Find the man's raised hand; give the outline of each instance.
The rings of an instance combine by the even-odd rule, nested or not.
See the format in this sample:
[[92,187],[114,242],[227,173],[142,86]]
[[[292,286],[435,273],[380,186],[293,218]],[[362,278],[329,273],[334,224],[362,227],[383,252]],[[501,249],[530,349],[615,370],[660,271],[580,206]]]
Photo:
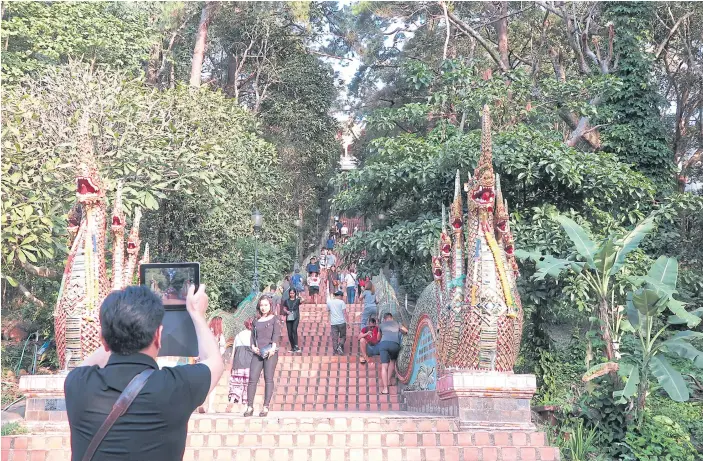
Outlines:
[[205,284],[200,284],[197,292],[194,292],[194,285],[191,284],[188,290],[186,301],[186,309],[191,315],[196,314],[205,317],[208,305],[208,297],[205,291]]

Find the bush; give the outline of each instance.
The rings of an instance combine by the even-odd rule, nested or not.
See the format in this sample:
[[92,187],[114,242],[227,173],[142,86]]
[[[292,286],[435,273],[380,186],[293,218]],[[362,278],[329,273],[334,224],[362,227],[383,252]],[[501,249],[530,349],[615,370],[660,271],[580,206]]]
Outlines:
[[0,435],[7,436],[23,434],[27,433],[27,429],[18,421],[13,421],[2,425],[2,427],[0,431]]
[[623,457],[627,460],[658,461],[695,461],[696,451],[691,443],[689,435],[682,429],[680,425],[667,416],[658,415],[646,418],[641,428],[628,431],[624,444],[630,452]]

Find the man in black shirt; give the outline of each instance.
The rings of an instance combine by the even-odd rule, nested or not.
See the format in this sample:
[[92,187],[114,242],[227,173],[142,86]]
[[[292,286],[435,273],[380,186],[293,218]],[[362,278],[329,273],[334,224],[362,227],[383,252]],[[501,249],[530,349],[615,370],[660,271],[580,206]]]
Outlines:
[[188,421],[193,411],[204,402],[207,395],[216,385],[225,368],[217,343],[207,324],[205,314],[209,302],[202,284],[196,294],[191,284],[185,305],[194,323],[200,356],[199,364],[159,369],[155,360],[161,345],[162,323],[164,309],[160,298],[144,286],[133,286],[110,294],[103,302],[100,312],[102,346],[80,365],[69,373],[64,384],[67,411],[71,434],[72,461],[80,461],[97,430],[106,419],[118,397],[135,375],[149,368],[155,370],[126,413],[117,420],[100,445],[93,459],[103,461],[162,461],[182,460],[185,449]]

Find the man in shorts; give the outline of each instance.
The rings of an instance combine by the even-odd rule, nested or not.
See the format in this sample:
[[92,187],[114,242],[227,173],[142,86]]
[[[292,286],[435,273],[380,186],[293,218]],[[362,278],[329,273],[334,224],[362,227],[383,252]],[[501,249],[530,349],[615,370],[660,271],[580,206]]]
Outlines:
[[358,339],[360,343],[361,356],[360,363],[365,364],[370,356],[376,356],[380,354],[376,347],[380,339],[380,332],[377,326],[377,322],[375,317],[370,317],[368,321],[368,325],[363,328],[358,336]]
[[393,377],[395,370],[395,363],[398,357],[402,340],[402,334],[407,334],[408,329],[393,319],[393,315],[389,312],[384,315],[383,320],[379,328],[381,334],[381,338],[377,346],[378,352],[381,358],[381,370],[382,386],[381,394],[388,394],[389,379]]
[[312,304],[317,304],[317,297],[320,291],[320,278],[317,272],[312,272],[307,279],[308,291]]

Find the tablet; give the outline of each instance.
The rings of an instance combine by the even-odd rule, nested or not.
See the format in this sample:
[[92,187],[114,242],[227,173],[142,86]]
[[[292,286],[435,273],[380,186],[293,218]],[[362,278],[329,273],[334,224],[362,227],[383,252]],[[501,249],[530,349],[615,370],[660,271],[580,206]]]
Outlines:
[[200,272],[199,263],[185,262],[187,263],[150,263],[140,265],[140,281],[161,298],[166,312],[163,320],[162,345],[158,356],[198,357],[198,347],[197,338],[192,320],[186,309],[186,298],[189,288],[192,284],[196,292],[200,284]]

